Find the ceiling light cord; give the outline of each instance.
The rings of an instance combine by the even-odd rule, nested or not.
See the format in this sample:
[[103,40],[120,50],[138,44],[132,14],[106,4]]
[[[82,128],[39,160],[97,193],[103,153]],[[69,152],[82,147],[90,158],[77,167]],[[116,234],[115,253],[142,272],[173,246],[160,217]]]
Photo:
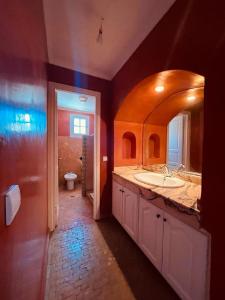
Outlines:
[[101,21],[100,26],[98,31],[97,40],[96,38],[97,43],[98,43],[102,44],[103,42],[103,23],[104,19],[105,18],[101,17]]

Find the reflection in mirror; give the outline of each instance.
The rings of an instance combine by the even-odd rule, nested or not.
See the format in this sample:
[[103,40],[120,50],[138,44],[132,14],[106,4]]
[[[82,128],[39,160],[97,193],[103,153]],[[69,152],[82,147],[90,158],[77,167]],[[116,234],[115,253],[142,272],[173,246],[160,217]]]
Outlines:
[[167,145],[167,164],[171,169],[179,167],[182,163],[185,167],[185,171],[196,172],[201,173],[202,163],[202,154],[203,132],[203,103],[201,103],[196,105],[190,109],[182,112],[175,116],[169,123],[167,129],[168,136]]
[[156,103],[154,107],[150,106],[148,114],[144,121],[142,138],[143,140],[143,168],[150,170],[159,170],[166,164],[169,169],[177,169],[181,170],[180,166],[182,165],[182,171],[190,173],[200,174],[202,170],[202,153],[203,131],[203,117],[204,95],[204,77],[187,71],[181,71],[167,71],[160,73],[160,82],[164,85],[164,90],[159,93],[154,87],[157,87],[158,81],[152,84],[151,90],[153,94],[149,94],[149,104]]

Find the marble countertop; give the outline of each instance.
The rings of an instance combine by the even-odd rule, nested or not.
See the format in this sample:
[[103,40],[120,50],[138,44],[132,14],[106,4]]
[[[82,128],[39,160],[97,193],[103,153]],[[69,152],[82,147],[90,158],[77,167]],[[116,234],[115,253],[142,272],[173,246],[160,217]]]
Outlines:
[[165,199],[163,200],[168,202],[167,205],[171,205],[176,207],[180,210],[189,214],[193,214],[199,216],[199,211],[197,207],[197,202],[201,197],[201,185],[192,182],[186,181],[184,186],[177,188],[164,188],[142,183],[135,179],[134,175],[138,173],[149,172],[141,168],[133,167],[116,167],[112,173],[132,183],[138,187],[140,192],[140,193],[144,194],[145,190],[150,191],[154,193],[158,196],[161,196]]

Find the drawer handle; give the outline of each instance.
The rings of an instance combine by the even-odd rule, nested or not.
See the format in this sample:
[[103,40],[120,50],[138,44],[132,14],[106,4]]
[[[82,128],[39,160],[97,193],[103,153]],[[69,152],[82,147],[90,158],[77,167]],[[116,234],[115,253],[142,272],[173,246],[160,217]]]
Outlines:
[[157,214],[156,217],[159,218],[162,216],[159,214]]

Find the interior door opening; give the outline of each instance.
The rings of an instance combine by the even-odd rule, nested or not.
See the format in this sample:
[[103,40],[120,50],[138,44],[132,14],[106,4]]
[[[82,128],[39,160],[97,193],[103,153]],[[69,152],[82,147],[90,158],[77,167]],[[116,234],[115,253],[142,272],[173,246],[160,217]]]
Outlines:
[[185,164],[184,159],[185,156],[183,155],[185,150],[185,143],[184,145],[185,139],[185,134],[184,130],[185,126],[185,115],[181,113],[173,118],[169,123],[168,126],[168,134],[167,159],[167,163],[171,168],[175,168],[182,164]]
[[73,191],[80,193],[84,196],[88,196],[93,203],[94,196],[94,173],[94,134],[95,136],[94,128],[95,106],[95,97],[80,93],[63,91],[56,91],[57,99],[58,129],[58,173],[59,193],[64,190],[69,190],[72,196]]
[[93,205],[93,218],[97,220],[100,216],[100,144],[100,94],[95,92],[54,83],[49,83],[49,90],[48,117],[48,171],[49,199],[49,227],[52,232],[58,224],[59,206],[59,193],[63,192],[71,197],[76,197],[76,195],[88,197]]

